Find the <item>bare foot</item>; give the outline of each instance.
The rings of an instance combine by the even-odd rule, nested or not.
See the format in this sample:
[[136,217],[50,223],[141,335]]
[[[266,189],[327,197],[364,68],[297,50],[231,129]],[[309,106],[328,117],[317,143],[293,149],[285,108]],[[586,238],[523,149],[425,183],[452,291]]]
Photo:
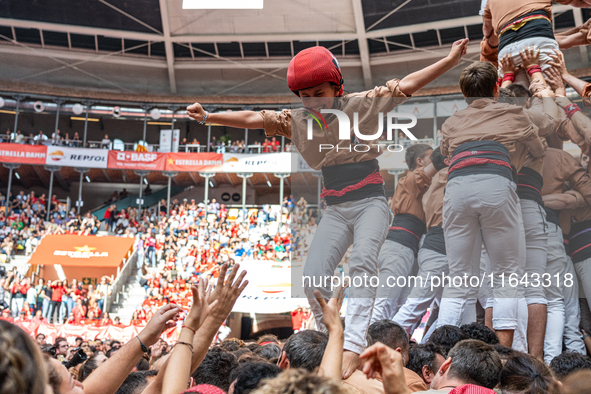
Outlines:
[[342,369],[342,380],[346,379],[351,376],[351,375],[361,364],[361,360],[358,354],[348,350],[344,350],[343,354]]

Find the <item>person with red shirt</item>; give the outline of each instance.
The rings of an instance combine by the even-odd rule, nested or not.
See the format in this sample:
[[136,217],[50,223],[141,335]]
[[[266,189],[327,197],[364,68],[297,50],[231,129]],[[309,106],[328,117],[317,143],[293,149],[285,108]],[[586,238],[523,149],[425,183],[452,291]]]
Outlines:
[[23,308],[26,297],[27,292],[30,287],[30,279],[27,278],[21,281],[16,277],[11,286],[12,300],[12,304],[13,318],[17,317],[20,310]]
[[50,305],[48,316],[49,321],[54,324],[58,321],[60,314],[60,310],[62,299],[62,295],[64,294],[65,290],[64,286],[62,281],[57,281],[51,286],[53,290]]
[[14,320],[10,314],[10,310],[8,309],[4,309],[0,317],[1,320],[4,320],[9,322],[13,324]]
[[76,324],[80,324],[81,322],[84,318],[86,316],[87,310],[86,306],[83,305],[82,301],[83,300],[79,298],[76,302],[76,306],[72,309],[72,312],[74,320],[73,323]]
[[294,332],[295,333],[296,333],[301,330],[303,318],[304,318],[304,314],[303,310],[301,306],[298,306],[295,310],[291,312],[292,321],[292,325]]

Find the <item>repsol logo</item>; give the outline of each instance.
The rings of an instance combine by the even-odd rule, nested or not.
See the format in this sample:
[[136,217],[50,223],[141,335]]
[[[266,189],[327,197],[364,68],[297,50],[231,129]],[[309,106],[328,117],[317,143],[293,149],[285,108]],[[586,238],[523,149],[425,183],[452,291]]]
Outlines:
[[105,156],[93,155],[81,155],[71,154],[69,158],[69,160],[76,161],[84,161],[89,162],[87,161],[98,162],[103,162],[107,161]]

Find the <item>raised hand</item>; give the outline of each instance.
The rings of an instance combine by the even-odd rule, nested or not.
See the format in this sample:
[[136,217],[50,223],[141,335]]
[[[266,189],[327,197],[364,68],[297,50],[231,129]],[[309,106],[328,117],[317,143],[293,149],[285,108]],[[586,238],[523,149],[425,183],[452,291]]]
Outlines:
[[210,302],[211,288],[207,285],[205,280],[200,280],[199,285],[190,287],[193,297],[193,303],[188,315],[185,320],[184,324],[195,331],[199,329],[211,311],[219,301],[217,300]]
[[175,320],[177,320],[179,314],[182,310],[182,308],[175,304],[167,304],[158,310],[149,321],[146,326],[138,335],[143,343],[148,347],[156,343],[165,330],[176,326]]
[[376,378],[381,376],[386,394],[406,394],[410,392],[405,381],[403,367],[403,362],[401,353],[394,350],[383,344],[378,342],[365,350],[360,356],[362,363],[362,372],[369,378]]
[[454,66],[459,64],[460,60],[467,52],[467,47],[469,40],[468,38],[455,41],[452,45],[452,47],[448,56],[449,59],[452,60]]
[[564,82],[560,73],[556,68],[552,67],[545,70],[545,79],[555,93],[560,96],[565,96],[565,87]]
[[240,266],[237,264],[233,265],[232,271],[228,276],[227,280],[224,281],[228,266],[226,262],[222,267],[215,289],[210,297],[210,301],[216,300],[219,302],[211,311],[209,315],[218,320],[220,324],[226,319],[237,299],[248,284],[248,281],[244,279],[246,271],[241,272],[237,279],[236,276]]
[[197,103],[188,106],[186,110],[187,115],[197,121],[203,121],[204,118],[206,114],[206,112],[203,108],[201,104]]
[[549,63],[549,64],[556,68],[561,75],[562,76],[568,74],[565,63],[563,53],[559,50],[554,49],[555,55],[550,55],[550,57],[554,60],[550,62]]

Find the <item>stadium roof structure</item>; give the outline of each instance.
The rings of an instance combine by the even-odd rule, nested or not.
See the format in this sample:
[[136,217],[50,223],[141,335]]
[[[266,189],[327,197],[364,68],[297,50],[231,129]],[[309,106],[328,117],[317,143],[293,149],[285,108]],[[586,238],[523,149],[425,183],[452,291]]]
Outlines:
[[[286,85],[286,70],[290,58],[300,50],[315,45],[322,45],[334,52],[342,67],[347,90],[356,91],[371,87],[394,77],[400,78],[446,55],[452,42],[465,37],[472,39],[464,64],[477,59],[482,35],[479,0],[264,0],[264,8],[252,10],[183,10],[182,0],[91,0],[74,2],[69,0],[7,0],[0,3],[0,88],[3,92],[34,90],[49,94],[61,90],[94,94],[116,94],[122,97],[173,97],[248,97],[281,96],[287,100],[291,97]],[[556,5],[554,9],[555,30],[562,30],[580,24],[591,15],[591,11]],[[580,69],[579,76],[590,76],[587,47],[569,49],[566,54],[570,69]],[[453,91],[461,68],[458,67],[430,86],[425,93],[438,94]]]

